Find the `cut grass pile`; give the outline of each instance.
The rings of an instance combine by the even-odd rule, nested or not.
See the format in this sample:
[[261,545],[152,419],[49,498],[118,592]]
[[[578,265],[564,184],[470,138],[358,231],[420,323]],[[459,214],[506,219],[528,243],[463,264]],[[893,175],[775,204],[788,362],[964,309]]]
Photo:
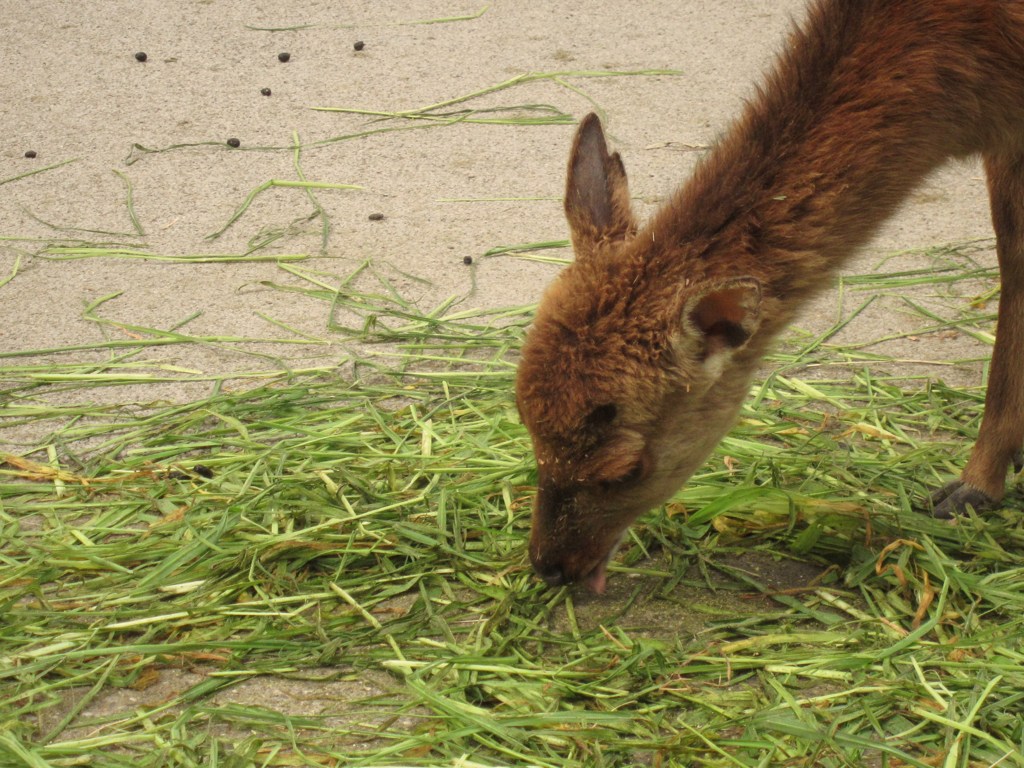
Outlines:
[[[837,357],[823,336],[790,344],[712,460],[671,505],[641,520],[612,571],[612,595],[600,601],[569,589],[547,590],[530,573],[525,551],[533,470],[528,442],[512,400],[513,361],[530,311],[466,312],[451,304],[422,313],[385,288],[368,292],[321,276],[309,293],[363,317],[362,326],[334,329],[362,342],[387,342],[379,353],[360,345],[350,373],[296,375],[251,389],[217,385],[205,400],[150,409],[47,405],[51,383],[15,366],[3,369],[6,425],[61,422],[33,451],[3,457],[0,477],[0,765],[34,766],[499,766],[1024,766],[1024,525],[1018,508],[941,524],[914,509],[928,490],[961,467],[979,422],[983,392],[883,377],[857,367],[808,382],[799,366]],[[284,679],[316,687],[345,681],[374,680],[365,695],[307,705],[289,698],[250,704],[224,696],[235,686]],[[990,332],[992,311],[980,309],[954,327]],[[801,561],[803,577],[781,584],[773,574]],[[895,287],[912,275],[882,277]]]

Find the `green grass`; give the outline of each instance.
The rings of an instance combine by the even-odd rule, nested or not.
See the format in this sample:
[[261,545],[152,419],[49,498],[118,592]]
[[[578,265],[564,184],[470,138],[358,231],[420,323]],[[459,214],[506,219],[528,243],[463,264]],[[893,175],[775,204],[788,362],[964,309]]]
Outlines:
[[[49,374],[3,357],[4,423],[40,435],[0,467],[0,764],[23,766],[499,766],[1024,766],[1024,532],[1016,493],[1002,511],[948,525],[915,510],[929,489],[957,472],[978,429],[983,392],[870,372],[859,348],[830,348],[831,333],[790,338],[719,451],[673,502],[640,521],[612,570],[609,598],[545,588],[531,575],[525,552],[533,472],[529,443],[511,400],[515,358],[530,308],[474,313],[450,301],[424,311],[405,301],[368,265],[351,278],[335,279],[285,264],[307,287],[288,286],[361,318],[332,326],[340,339],[359,343],[345,369],[284,375],[268,382],[214,380],[209,396],[194,402],[146,408],[90,405],[87,387],[132,382],[137,349],[98,345],[113,356],[107,366],[66,364]],[[284,694],[249,702],[230,699],[231,690],[253,684],[274,692],[284,682],[326,692],[315,708]],[[922,310],[922,328],[990,333],[991,309],[969,309],[940,323]],[[842,291],[897,290],[915,275],[892,273],[847,280]],[[848,367],[810,380],[801,367],[838,359]],[[53,388],[81,395],[73,404],[53,405]],[[160,343],[217,343],[171,334]]]
[[462,15],[410,20],[386,23],[368,23],[364,21],[359,24],[341,24],[333,25],[303,24],[288,26],[262,27],[246,25],[246,29],[263,32],[273,32],[294,31],[315,28],[319,26],[328,26],[332,28],[343,29],[370,26],[379,26],[383,27],[396,26],[410,26],[444,24],[456,22],[476,20],[483,16],[490,8],[490,4],[485,4],[475,12]]
[[[292,144],[285,146],[247,146],[240,148],[229,148],[220,140],[194,141],[159,147],[148,147],[136,142],[132,144],[123,162],[128,167],[154,154],[206,148],[222,152],[293,152],[302,183],[289,183],[309,190],[322,187],[341,189],[353,188],[347,185],[321,185],[305,182],[298,167],[298,155],[303,150],[322,148],[351,140],[400,132],[465,124],[479,124],[497,126],[533,126],[574,125],[577,117],[554,105],[541,103],[495,103],[490,106],[471,107],[469,102],[502,95],[520,88],[539,84],[557,86],[558,93],[567,92],[581,98],[603,117],[603,108],[575,81],[643,77],[672,77],[681,75],[681,71],[668,69],[644,69],[640,70],[574,70],[547,72],[524,72],[498,83],[464,94],[406,110],[390,110],[343,106],[318,106],[310,108],[318,111],[366,117],[364,126],[354,132],[332,136],[302,144],[294,133]],[[256,195],[268,188],[284,182],[270,180],[253,191],[225,228],[237,219]],[[67,163],[62,163],[8,179],[0,180],[0,184],[20,179]]]
[[581,96],[600,112],[600,106],[581,87],[573,84],[572,80],[630,77],[679,76],[681,71],[666,69],[650,69],[625,71],[583,70],[522,73],[500,83],[466,94],[409,110],[392,111],[346,107],[314,107],[318,111],[359,115],[379,120],[425,121],[439,125],[449,125],[457,123],[477,123],[499,125],[524,125],[575,124],[574,117],[551,105],[531,104],[472,109],[451,109],[474,100],[533,83],[550,83]]

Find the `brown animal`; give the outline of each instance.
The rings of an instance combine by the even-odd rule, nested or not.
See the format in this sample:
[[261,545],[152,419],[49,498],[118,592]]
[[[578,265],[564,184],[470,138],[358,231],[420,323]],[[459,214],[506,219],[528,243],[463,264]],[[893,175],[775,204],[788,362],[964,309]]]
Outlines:
[[962,477],[934,494],[934,515],[944,517],[993,505],[1002,498],[1009,463],[1018,465],[1024,434],[1024,3],[1007,0],[817,0],[745,111],[698,166],[691,180],[642,228],[632,214],[624,167],[618,154],[609,154],[599,120],[592,113],[578,126],[569,163],[565,205],[576,259],[546,291],[522,353],[517,382],[517,407],[532,437],[539,475],[529,552],[536,572],[552,586],[584,579],[597,593],[604,589],[606,565],[629,525],[641,514],[670,497],[702,463],[731,426],[765,350],[806,301],[829,284],[829,278],[930,171],[947,159],[981,153],[987,175],[1002,283],[996,340],[981,432]]

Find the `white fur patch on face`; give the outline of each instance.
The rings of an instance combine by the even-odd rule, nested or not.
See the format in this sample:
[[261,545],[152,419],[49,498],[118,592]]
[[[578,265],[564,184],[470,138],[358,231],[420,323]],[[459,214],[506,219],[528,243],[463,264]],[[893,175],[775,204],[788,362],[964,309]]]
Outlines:
[[703,362],[703,368],[709,382],[713,382],[717,381],[722,377],[725,368],[732,356],[730,349],[720,349],[709,355]]

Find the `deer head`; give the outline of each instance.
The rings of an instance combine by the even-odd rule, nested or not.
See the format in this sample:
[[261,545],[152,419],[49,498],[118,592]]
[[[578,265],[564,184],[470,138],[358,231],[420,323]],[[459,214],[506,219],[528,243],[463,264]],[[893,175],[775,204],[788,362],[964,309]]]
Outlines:
[[[761,324],[762,281],[748,275],[728,276],[709,264],[706,242],[671,242],[670,229],[656,221],[640,231],[631,209],[626,174],[619,154],[609,154],[599,119],[592,114],[583,120],[576,134],[569,163],[565,207],[576,258],[546,291],[523,349],[516,384],[517,406],[532,439],[537,464],[538,482],[529,551],[536,572],[551,585],[584,580],[594,592],[604,591],[606,567],[632,521],[669,498],[699,467],[732,424],[760,355],[750,342]],[[660,218],[672,219],[671,204]]]

